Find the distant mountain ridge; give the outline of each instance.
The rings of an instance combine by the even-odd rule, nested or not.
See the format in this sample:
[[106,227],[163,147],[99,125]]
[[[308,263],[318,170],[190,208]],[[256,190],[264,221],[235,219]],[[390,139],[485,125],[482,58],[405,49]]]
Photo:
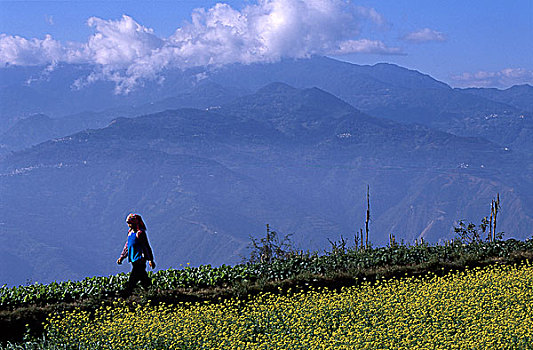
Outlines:
[[526,84],[521,85],[516,85],[503,90],[492,88],[472,88],[460,89],[471,94],[481,96],[488,99],[507,104],[512,106],[529,112],[533,112],[533,86]]
[[166,72],[162,83],[147,82],[128,95],[116,95],[110,82],[99,82],[74,90],[72,83],[90,73],[91,67],[83,66],[60,65],[54,71],[43,73],[43,68],[33,67],[12,67],[0,69],[0,100],[3,106],[0,110],[0,135],[22,118],[39,113],[55,118],[90,111],[88,117],[93,118],[108,114],[107,122],[119,116],[128,117],[185,107],[200,108],[216,107],[253,92],[271,83],[280,82],[299,88],[309,88],[316,87],[329,92],[367,114],[406,123],[418,123],[461,136],[484,137],[505,147],[533,154],[533,143],[529,136],[533,130],[533,117],[531,109],[532,88],[527,85],[514,87],[506,90],[488,89],[455,89],[424,74],[394,65],[382,63],[371,66],[363,66],[321,57],[315,57],[304,60],[283,60],[277,63],[267,64],[234,65]]
[[[532,153],[533,145],[524,137],[533,131],[533,115],[528,111],[521,108],[522,104],[515,106],[502,101],[511,102],[506,98],[490,99],[488,94],[473,94],[468,91],[454,89],[424,74],[389,64],[379,64],[372,66],[362,66],[341,62],[326,58],[315,58],[302,61],[284,61],[276,65],[228,66],[212,73],[207,79],[220,83],[225,82],[244,88],[256,89],[272,81],[280,81],[299,88],[318,87],[331,93],[367,114],[406,123],[418,123],[462,136],[480,136],[509,147]],[[506,93],[497,89],[494,94]]]

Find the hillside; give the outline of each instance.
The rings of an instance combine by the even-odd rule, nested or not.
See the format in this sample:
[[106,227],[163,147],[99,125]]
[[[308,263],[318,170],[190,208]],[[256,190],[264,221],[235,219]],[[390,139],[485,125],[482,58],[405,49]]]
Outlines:
[[[369,116],[321,89],[296,89],[285,84],[272,84],[226,105],[207,110],[179,109],[133,118],[120,118],[101,129],[89,130],[41,144],[7,156],[0,163],[3,223],[0,227],[4,264],[19,261],[14,270],[3,270],[0,279],[14,285],[29,279],[45,282],[57,279],[76,279],[88,275],[104,275],[121,271],[111,263],[122,247],[125,234],[123,219],[129,212],[136,211],[146,216],[150,238],[162,269],[187,261],[193,265],[235,263],[245,254],[249,235],[261,232],[265,223],[270,223],[280,232],[293,233],[296,244],[303,249],[320,250],[327,246],[327,241],[341,234],[351,236],[363,226],[366,207],[366,185],[370,184],[372,200],[371,242],[384,245],[390,232],[409,242],[422,238],[434,242],[449,238],[455,221],[462,218],[475,220],[487,215],[487,205],[498,191],[506,208],[499,219],[500,230],[516,233],[516,238],[526,238],[533,221],[531,198],[531,162],[484,139],[459,137],[418,125],[407,125]],[[43,228],[47,234],[35,235],[35,227]],[[79,246],[81,236],[86,244]]]
[[[496,266],[422,279],[413,278],[396,281],[384,281],[374,285],[367,284],[338,290],[319,288],[304,292],[290,292],[286,294],[264,293],[245,301],[231,300],[218,304],[207,303],[182,306],[161,305],[132,308],[119,303],[111,309],[102,306],[94,320],[88,318],[88,313],[81,311],[70,312],[50,320],[49,343],[78,347],[113,349],[126,346],[136,349],[155,349],[172,346],[194,349],[221,347],[225,349],[262,349],[266,347],[273,349],[318,349],[327,346],[346,349],[367,347],[369,343],[386,348],[424,349],[450,346],[460,348],[469,346],[528,349],[533,339],[529,328],[533,321],[528,305],[533,299],[530,287],[533,269],[529,263],[511,267]],[[483,300],[488,295],[493,297],[489,303]],[[108,337],[116,332],[122,337]],[[131,327],[132,319],[138,327]],[[493,328],[491,332],[479,331]]]
[[[123,307],[138,311],[155,307],[152,318],[161,318],[166,308],[182,307],[184,301],[188,307],[227,305],[227,303],[246,303],[266,295],[276,295],[280,297],[291,297],[295,294],[312,294],[317,290],[340,292],[349,288],[380,288],[383,284],[414,281],[426,281],[479,272],[479,268],[489,266],[487,270],[500,269],[503,264],[505,270],[529,266],[533,251],[532,240],[483,241],[455,240],[442,245],[429,245],[423,242],[412,246],[399,245],[393,238],[387,247],[377,248],[354,246],[348,242],[332,242],[331,249],[324,254],[306,253],[284,250],[288,255],[276,255],[269,261],[260,263],[251,261],[245,264],[215,268],[205,265],[198,268],[187,267],[152,273],[152,288],[148,291],[137,290],[135,295],[128,297],[119,297],[127,279],[125,274],[106,277],[96,277],[86,278],[82,281],[55,282],[48,285],[35,284],[13,288],[0,287],[0,325],[9,327],[10,332],[0,334],[0,341],[21,341],[22,335],[27,331],[41,339],[44,331],[48,341],[54,341],[55,337],[50,327],[43,331],[42,323],[48,315],[52,315],[51,323],[62,321],[57,326],[72,329],[76,327],[73,323],[65,322],[70,316],[81,312],[91,318],[101,316],[110,310]],[[276,240],[266,240],[258,248],[276,244]],[[491,285],[484,284],[485,289],[495,287],[496,274],[491,280]],[[156,332],[167,341],[169,334]],[[508,281],[505,294],[511,290]],[[172,326],[172,333],[177,330],[176,326]]]
[[[503,99],[454,89],[422,73],[393,65],[361,66],[317,56],[306,60],[285,60],[270,64],[233,65],[215,68],[165,72],[164,82],[147,84],[128,95],[115,95],[112,84],[100,82],[80,90],[69,88],[75,80],[92,70],[87,66],[60,65],[46,77],[40,67],[10,67],[0,70],[1,107],[0,120],[0,181],[2,218],[0,222],[1,262],[10,268],[0,270],[0,283],[21,284],[31,280],[40,282],[121,272],[112,263],[125,235],[123,217],[135,210],[146,216],[150,236],[163,269],[186,261],[194,265],[236,263],[246,251],[246,242],[268,222],[280,232],[293,234],[301,249],[321,250],[337,235],[351,236],[364,226],[367,184],[371,190],[371,239],[374,245],[385,244],[390,232],[409,243],[422,237],[433,242],[449,239],[457,220],[479,220],[489,213],[489,203],[498,192],[502,197],[501,230],[525,239],[533,227],[533,171],[531,117],[520,109],[519,98]],[[97,248],[90,253],[79,245],[80,240]],[[91,228],[84,224],[86,217],[95,218]],[[35,234],[36,226],[47,234]]]

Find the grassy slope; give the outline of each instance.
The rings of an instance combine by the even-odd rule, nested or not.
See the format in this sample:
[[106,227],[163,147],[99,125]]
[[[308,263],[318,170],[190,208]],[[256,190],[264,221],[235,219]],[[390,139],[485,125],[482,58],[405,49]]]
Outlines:
[[[313,274],[303,271],[286,279],[274,279],[270,280],[262,278],[247,282],[238,282],[231,285],[206,288],[195,287],[171,289],[167,290],[153,289],[149,291],[141,291],[125,300],[129,303],[144,303],[150,300],[152,304],[157,303],[166,303],[170,304],[188,301],[216,301],[234,297],[244,298],[263,292],[283,292],[289,289],[295,290],[308,288],[312,286],[326,286],[332,289],[359,284],[363,281],[374,281],[378,279],[397,277],[422,275],[431,272],[440,275],[445,274],[453,270],[460,270],[471,267],[495,264],[513,264],[527,259],[533,261],[533,251],[530,247],[513,251],[502,256],[486,256],[482,258],[471,254],[466,254],[450,261],[435,260],[421,263],[409,264],[384,264],[362,268],[340,268],[336,271],[330,271],[320,274]],[[29,329],[32,335],[39,336],[42,332],[42,324],[49,314],[64,310],[72,310],[76,308],[92,311],[104,304],[111,304],[118,297],[108,297],[102,298],[91,297],[80,300],[41,305],[31,304],[9,309],[0,310],[0,329],[8,329],[10,332],[3,332],[0,342],[11,341],[21,341],[25,332]],[[342,257],[346,256],[346,252],[342,252]]]

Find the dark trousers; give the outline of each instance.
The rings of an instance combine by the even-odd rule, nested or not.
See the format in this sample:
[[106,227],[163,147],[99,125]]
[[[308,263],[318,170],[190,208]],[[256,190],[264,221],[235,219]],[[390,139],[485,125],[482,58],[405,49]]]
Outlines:
[[132,270],[130,274],[128,282],[127,282],[125,291],[127,294],[131,294],[134,288],[138,284],[136,283],[140,281],[143,288],[147,289],[151,286],[151,282],[146,271],[146,259],[141,259],[132,263]]

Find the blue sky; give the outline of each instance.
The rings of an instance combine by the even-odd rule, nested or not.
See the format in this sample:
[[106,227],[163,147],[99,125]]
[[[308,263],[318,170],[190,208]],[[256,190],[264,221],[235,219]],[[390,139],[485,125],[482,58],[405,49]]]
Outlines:
[[[500,0],[449,1],[393,0],[372,1],[316,0],[300,0],[226,1],[227,6],[216,5],[217,1],[88,1],[0,1],[0,64],[36,65],[62,62],[99,64],[113,77],[114,70],[127,70],[125,87],[140,79],[153,79],[164,67],[271,61],[286,57],[298,58],[313,54],[320,54],[359,64],[393,63],[428,74],[453,86],[481,86],[505,88],[514,84],[533,83],[533,0],[504,1]],[[204,8],[196,13],[196,24],[192,20],[193,9]]]

